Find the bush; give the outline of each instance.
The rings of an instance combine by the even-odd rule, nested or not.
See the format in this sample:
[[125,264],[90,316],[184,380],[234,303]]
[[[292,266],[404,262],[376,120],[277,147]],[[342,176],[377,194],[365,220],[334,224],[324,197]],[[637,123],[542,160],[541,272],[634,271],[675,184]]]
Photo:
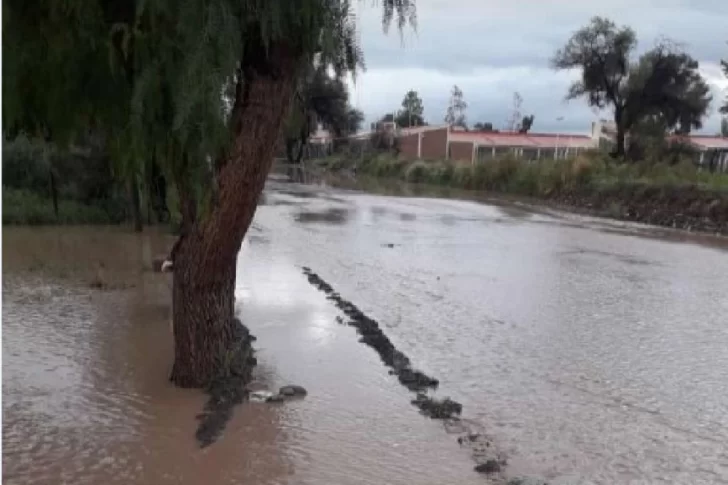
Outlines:
[[609,190],[620,187],[637,185],[667,187],[692,185],[711,189],[728,190],[728,174],[716,174],[698,170],[692,161],[685,159],[678,163],[672,161],[658,162],[644,161],[636,163],[619,163],[600,150],[584,152],[573,158],[556,160],[550,159],[531,161],[517,159],[510,155],[470,165],[460,164],[449,161],[405,161],[388,154],[381,154],[363,159],[359,165],[359,172],[377,177],[387,177],[398,178],[409,182],[435,184],[474,190],[488,190],[534,196],[549,197],[572,191]]
[[433,180],[428,180],[430,174],[428,173],[429,169],[425,162],[421,161],[416,161],[410,165],[406,170],[404,176],[406,181],[414,183],[422,183],[428,181],[433,182]]
[[[114,181],[108,157],[102,154],[76,154],[66,151],[62,152],[54,151],[44,143],[21,136],[6,142],[2,146],[3,164],[3,224],[44,224],[67,223],[87,224],[100,223],[116,223],[124,221],[127,215],[126,192]],[[51,187],[51,173],[53,173],[59,206],[59,215],[56,219],[53,209]]]
[[59,200],[59,213],[57,219],[55,215],[52,200],[48,197],[43,197],[34,192],[24,189],[14,189],[7,187],[3,187],[2,200],[2,212],[3,224],[39,225],[44,224],[105,224],[118,223],[124,220],[116,218],[103,207],[97,205],[93,206],[70,200]]

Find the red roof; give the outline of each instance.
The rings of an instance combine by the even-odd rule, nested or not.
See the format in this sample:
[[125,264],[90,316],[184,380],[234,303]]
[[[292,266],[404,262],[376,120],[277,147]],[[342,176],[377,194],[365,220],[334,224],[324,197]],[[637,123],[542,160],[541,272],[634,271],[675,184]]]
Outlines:
[[713,149],[724,150],[728,150],[728,137],[705,135],[690,135],[688,136],[676,136],[670,137],[671,140],[678,141],[686,141],[700,150],[709,150]]
[[514,132],[450,132],[450,141],[472,142],[482,146],[505,147],[521,147],[544,148],[564,147],[583,148],[589,148],[595,146],[595,141],[589,136],[578,134],[529,133],[525,134]]

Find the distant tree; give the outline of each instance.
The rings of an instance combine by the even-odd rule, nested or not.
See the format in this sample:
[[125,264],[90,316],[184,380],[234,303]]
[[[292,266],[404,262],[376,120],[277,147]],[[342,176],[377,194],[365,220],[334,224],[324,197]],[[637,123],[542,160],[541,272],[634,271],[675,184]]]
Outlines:
[[519,92],[513,92],[513,105],[510,117],[507,121],[505,129],[508,131],[513,132],[519,130],[519,122],[522,118],[521,111],[521,106],[523,101],[522,97]]
[[[696,151],[693,146],[685,140],[668,138],[670,131],[665,117],[661,115],[650,115],[641,119],[632,126],[629,133],[630,141],[626,150],[627,157],[632,160],[646,160],[650,162],[658,162],[672,164],[677,164],[694,158]],[[712,161],[707,159],[710,170],[714,169]]]
[[450,101],[444,121],[452,126],[460,126],[467,129],[467,121],[466,114],[467,104],[464,100],[462,90],[456,85],[454,85],[451,92]]
[[567,99],[586,97],[590,106],[601,109],[612,107],[617,131],[614,156],[624,157],[626,135],[634,125],[647,116],[663,116],[668,130],[687,134],[692,128],[700,128],[711,99],[709,87],[698,71],[698,62],[669,43],[664,42],[647,52],[636,62],[630,62],[630,56],[636,45],[635,33],[628,27],[617,27],[612,21],[599,17],[594,17],[589,25],[577,31],[562,49],[558,50],[551,62],[555,69],[581,69],[581,79],[573,83],[568,92]]
[[395,118],[393,113],[387,113],[381,118],[380,122],[384,123],[393,122],[395,121]]
[[534,121],[535,117],[534,115],[529,115],[523,117],[519,125],[518,126],[518,132],[524,134],[528,133],[532,126]]
[[352,107],[350,107],[347,112],[347,134],[352,135],[356,133],[360,130],[364,120],[364,115],[362,111]]
[[728,117],[723,117],[721,120],[721,136],[726,137],[728,137]]
[[421,126],[425,124],[423,116],[424,111],[423,104],[421,99],[416,91],[410,90],[406,94],[402,102],[402,110],[399,111],[395,119],[396,122],[399,127]]
[[478,122],[474,124],[473,128],[475,131],[484,132],[493,132],[498,131],[493,129],[493,124],[489,122]]
[[312,66],[308,75],[301,80],[283,133],[287,157],[290,163],[299,163],[303,156],[304,150],[309,138],[316,130],[319,124],[330,130],[337,138],[350,135],[350,113],[352,109],[348,103],[348,92],[345,84],[342,79],[331,76],[325,69],[317,68]]

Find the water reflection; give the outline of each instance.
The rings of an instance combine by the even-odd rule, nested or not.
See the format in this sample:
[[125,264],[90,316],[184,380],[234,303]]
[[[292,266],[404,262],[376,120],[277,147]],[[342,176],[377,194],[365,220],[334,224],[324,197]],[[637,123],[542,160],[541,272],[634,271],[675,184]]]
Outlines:
[[295,214],[295,221],[301,223],[318,223],[339,224],[343,224],[347,222],[350,216],[350,209],[333,207],[322,211],[302,211]]

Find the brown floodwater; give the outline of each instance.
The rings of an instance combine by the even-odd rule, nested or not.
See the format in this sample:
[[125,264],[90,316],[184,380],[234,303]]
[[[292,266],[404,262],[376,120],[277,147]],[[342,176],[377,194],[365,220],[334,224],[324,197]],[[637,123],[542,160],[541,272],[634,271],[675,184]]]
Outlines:
[[[171,238],[152,229],[139,236],[121,228],[3,228],[3,476],[7,484],[195,483],[400,484],[483,483],[469,456],[439,422],[423,418],[409,402],[413,396],[388,374],[375,352],[358,342],[354,329],[336,323],[339,312],[301,273],[301,266],[308,266],[379,323],[390,338],[420,369],[441,380],[440,394],[462,402],[465,417],[482,426],[509,458],[508,474],[544,476],[552,483],[728,483],[728,245],[722,240],[497,203],[425,197],[417,188],[401,197],[293,183],[272,179],[238,261],[237,303],[241,318],[258,338],[257,382],[270,388],[293,382],[309,389],[307,398],[278,405],[248,403],[238,406],[221,439],[201,450],[193,437],[206,398],[201,392],[176,389],[167,381],[172,360],[169,279],[149,271],[152,258],[168,249]],[[103,290],[90,287],[98,279],[107,284]]]

